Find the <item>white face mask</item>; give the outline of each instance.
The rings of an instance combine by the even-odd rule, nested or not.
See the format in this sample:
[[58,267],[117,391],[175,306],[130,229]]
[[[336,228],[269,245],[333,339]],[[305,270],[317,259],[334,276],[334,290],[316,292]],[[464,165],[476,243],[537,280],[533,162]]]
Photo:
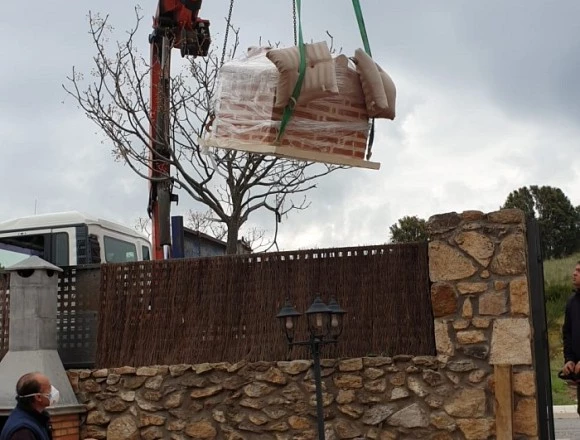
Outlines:
[[50,404],[50,406],[54,406],[58,403],[60,398],[60,394],[58,389],[51,385],[51,391],[49,395],[47,396],[49,400]]
[[49,394],[40,393],[36,393],[20,396],[18,397],[28,397],[36,395],[40,395],[46,397],[49,401],[49,406],[53,406],[55,405],[59,402],[60,396],[58,389],[51,385],[51,390]]

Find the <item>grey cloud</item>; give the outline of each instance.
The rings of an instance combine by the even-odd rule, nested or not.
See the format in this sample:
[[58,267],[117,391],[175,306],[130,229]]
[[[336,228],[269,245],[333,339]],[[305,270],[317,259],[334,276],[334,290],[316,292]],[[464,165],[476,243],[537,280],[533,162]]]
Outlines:
[[[389,12],[388,25],[380,29],[384,43],[380,45],[380,56],[404,66],[409,70],[420,70],[434,82],[457,88],[469,87],[484,90],[498,102],[520,116],[541,120],[555,115],[578,118],[580,87],[576,78],[580,56],[579,26],[577,18],[580,14],[580,3],[572,1],[548,2],[542,0],[501,2],[496,0],[487,2],[423,2],[416,0],[401,3]],[[377,22],[372,20],[369,27]]]
[[[470,2],[462,0],[390,2],[367,0],[363,6],[374,58],[391,73],[398,87],[398,119],[378,124],[373,159],[382,163],[381,171],[341,170],[320,181],[319,187],[308,194],[313,205],[306,211],[293,214],[280,225],[284,246],[308,242],[309,232],[318,238],[311,246],[379,243],[388,240],[388,226],[405,214],[426,217],[437,212],[466,209],[496,209],[512,188],[531,183],[560,185],[576,204],[580,199],[578,163],[574,158],[579,131],[580,90],[576,80],[580,51],[579,24],[580,3],[571,0],[555,2],[532,0]],[[35,198],[41,211],[79,209],[131,225],[137,217],[146,215],[147,183],[120,164],[114,162],[96,129],[66,97],[61,87],[73,64],[88,72],[94,51],[87,30],[87,10],[109,13],[120,39],[133,23],[132,3],[104,0],[97,3],[55,1],[38,3],[27,17],[27,32],[9,18],[21,15],[21,5],[7,3],[0,18],[0,30],[5,46],[4,58],[10,61],[0,72],[0,146],[2,153],[0,173],[11,191],[0,192],[0,203],[11,208],[3,217],[32,213]],[[261,38],[292,44],[291,2],[236,1],[233,20],[241,29],[241,49]],[[335,44],[349,54],[362,45],[350,3],[322,0],[303,3],[306,39],[326,39],[326,29],[334,36]],[[228,0],[205,0],[202,15],[212,20],[215,45],[221,44]],[[147,38],[154,9],[143,3],[144,22],[137,39],[141,54],[148,55]],[[488,160],[473,173],[441,173],[449,163],[470,166],[483,159]],[[521,147],[523,132],[511,130],[513,123],[533,127],[528,149]],[[482,106],[481,127],[461,117],[464,112]],[[270,216],[254,216],[251,223],[272,230]],[[183,195],[174,213],[185,213],[194,204]],[[503,152],[490,143],[504,141]],[[421,111],[425,104],[434,110],[432,114]],[[438,96],[446,97],[445,103],[435,102]],[[419,141],[411,139],[423,128]],[[474,146],[483,149],[479,155]]]

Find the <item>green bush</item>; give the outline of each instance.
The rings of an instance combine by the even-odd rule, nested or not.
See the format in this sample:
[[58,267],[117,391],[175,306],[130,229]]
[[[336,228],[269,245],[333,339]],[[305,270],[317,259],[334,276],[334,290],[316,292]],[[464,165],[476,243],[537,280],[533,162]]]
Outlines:
[[545,286],[545,295],[546,315],[548,328],[554,329],[557,327],[561,326],[567,300],[571,294],[571,288],[569,284],[552,284]]
[[[564,284],[561,283],[557,284],[545,285],[545,301],[550,302],[559,302],[564,301],[564,304],[571,295],[573,290],[571,285],[568,283]],[[562,314],[564,311],[562,308]]]

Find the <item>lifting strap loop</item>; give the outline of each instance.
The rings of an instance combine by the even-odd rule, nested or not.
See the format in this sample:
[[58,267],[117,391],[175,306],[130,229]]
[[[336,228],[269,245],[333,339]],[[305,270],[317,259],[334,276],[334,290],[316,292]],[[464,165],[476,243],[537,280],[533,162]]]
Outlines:
[[[372,55],[369,42],[363,15],[359,0],[352,0],[353,5],[359,28],[365,51],[372,59]],[[367,153],[366,159],[369,161],[372,154],[372,146],[374,141],[375,119],[372,117],[372,121],[368,140]]]
[[306,59],[305,46],[303,40],[301,14],[301,0],[295,0],[298,18],[298,45],[300,57],[299,75],[289,102],[286,106],[283,113],[278,134],[274,143],[279,144],[280,141],[285,131],[287,125],[292,117],[297,101],[301,91],[306,69]]
[[[305,74],[306,66],[306,55],[303,39],[301,13],[301,0],[294,0],[295,5],[298,17],[298,45],[300,56],[299,75],[291,97],[289,102],[285,108],[281,119],[280,128],[274,143],[279,144],[282,138],[288,123],[291,119],[301,90]],[[368,55],[372,57],[371,51],[363,15],[359,0],[352,0],[353,5],[365,51]],[[373,118],[370,131],[367,155],[367,160],[370,159],[372,146],[374,139],[374,118]]]
[[359,0],[352,0],[353,5],[358,24],[365,51],[372,59],[372,55],[364,21],[364,19],[362,11]]

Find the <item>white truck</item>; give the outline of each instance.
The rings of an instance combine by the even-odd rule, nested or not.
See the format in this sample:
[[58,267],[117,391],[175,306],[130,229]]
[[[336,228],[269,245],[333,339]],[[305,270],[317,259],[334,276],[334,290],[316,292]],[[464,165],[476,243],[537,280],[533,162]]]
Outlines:
[[119,263],[148,260],[151,256],[151,246],[147,238],[131,228],[109,221],[74,211],[37,215],[0,222],[0,266],[7,267],[32,255],[36,255],[57,266],[72,266],[101,263]]

